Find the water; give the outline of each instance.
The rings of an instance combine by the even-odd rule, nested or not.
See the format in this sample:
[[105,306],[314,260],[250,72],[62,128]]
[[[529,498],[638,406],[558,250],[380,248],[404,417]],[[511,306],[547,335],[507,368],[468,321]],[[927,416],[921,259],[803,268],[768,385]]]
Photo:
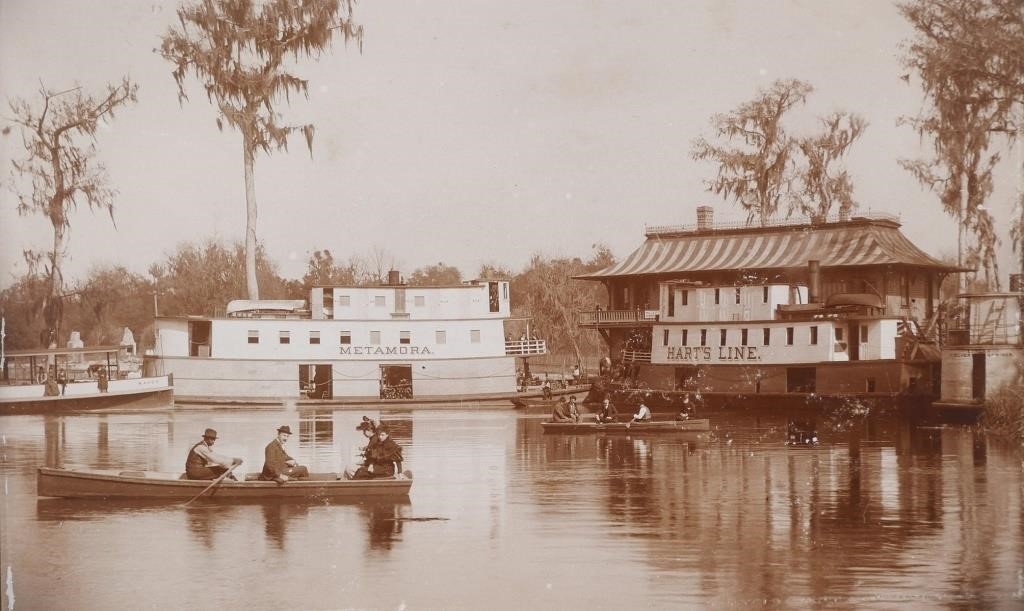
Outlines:
[[[301,409],[185,409],[147,404],[121,412],[2,417],[4,498],[2,521],[2,609],[47,609],[616,608],[747,607],[910,608],[959,607],[1018,608],[1024,603],[1024,484],[1021,449],[961,427],[920,427],[896,418],[819,419],[821,445],[788,449],[783,442],[789,416],[752,411],[711,413],[715,434],[701,438],[672,436],[618,437],[543,435],[540,416],[508,410],[308,411]],[[181,504],[36,499],[35,470],[38,465],[181,471],[187,450],[209,425],[219,431],[216,451],[243,457],[245,470],[260,470],[263,447],[282,423],[293,429],[288,451],[314,471],[335,471],[351,461],[362,438],[354,429],[363,414],[391,421],[415,480],[408,499],[368,503],[313,503]]]

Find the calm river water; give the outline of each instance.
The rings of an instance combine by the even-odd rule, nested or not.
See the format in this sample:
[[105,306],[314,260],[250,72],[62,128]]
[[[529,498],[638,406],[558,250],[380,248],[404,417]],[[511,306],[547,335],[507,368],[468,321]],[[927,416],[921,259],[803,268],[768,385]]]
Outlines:
[[[1024,603],[1024,486],[1021,449],[960,427],[919,427],[895,418],[819,419],[820,446],[788,449],[783,442],[789,416],[755,410],[710,413],[715,433],[705,438],[669,436],[559,436],[542,434],[542,416],[507,410],[425,410],[185,409],[149,404],[118,412],[0,418],[5,495],[2,510],[2,609],[269,609],[402,608],[533,609],[731,607],[848,608],[1020,608]],[[181,471],[187,450],[209,425],[220,432],[216,450],[244,458],[247,470],[260,470],[264,446],[283,423],[296,432],[287,445],[294,456],[314,470],[335,471],[351,460],[361,438],[354,428],[363,414],[391,421],[415,479],[407,501],[335,504],[273,503],[181,505],[90,502],[35,498],[35,468],[41,465]]]

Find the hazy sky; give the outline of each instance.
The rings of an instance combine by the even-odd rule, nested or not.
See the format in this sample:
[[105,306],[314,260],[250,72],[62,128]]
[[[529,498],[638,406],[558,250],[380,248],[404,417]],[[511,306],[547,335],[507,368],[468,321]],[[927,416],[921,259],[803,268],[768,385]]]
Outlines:
[[[813,118],[838,108],[861,113],[871,125],[848,159],[861,209],[901,214],[905,235],[933,255],[955,254],[955,223],[941,215],[935,195],[924,192],[896,160],[920,155],[926,149],[909,127],[897,127],[898,117],[919,112],[920,89],[901,80],[900,43],[912,34],[892,3],[884,0],[834,1],[469,1],[362,1],[356,7],[357,20],[366,28],[363,53],[339,43],[317,63],[303,63],[296,72],[310,81],[310,98],[280,108],[290,122],[317,124],[312,160],[299,138],[289,152],[257,158],[258,234],[285,277],[301,277],[311,251],[328,247],[340,260],[382,246],[406,274],[423,265],[444,261],[472,278],[483,262],[520,269],[533,253],[588,257],[595,243],[607,243],[620,259],[641,244],[645,225],[693,223],[696,205],[713,204],[718,220],[744,218],[738,207],[703,190],[714,166],[689,158],[693,138],[710,132],[709,117],[737,106],[777,78],[799,77],[817,87],[807,106],[794,111],[793,132],[813,127]],[[215,112],[194,80],[189,82],[190,101],[180,106],[168,63],[152,51],[175,18],[177,3],[128,0],[0,0],[0,98],[34,95],[40,82],[62,90],[76,81],[92,91],[129,73],[140,85],[139,100],[99,133],[99,148],[117,194],[114,227],[106,215],[80,209],[72,218],[69,277],[80,277],[93,265],[122,264],[139,273],[183,242],[217,236],[230,241],[243,237],[245,214],[240,135],[215,128]],[[12,193],[0,194],[0,287],[24,271],[22,250],[49,246],[53,237],[44,218],[18,218]],[[1004,226],[1010,215],[1015,178],[1004,169],[990,209]],[[0,161],[6,179],[12,155],[20,154],[20,137],[0,137]],[[1004,281],[1012,260],[1005,244],[1000,262]]]

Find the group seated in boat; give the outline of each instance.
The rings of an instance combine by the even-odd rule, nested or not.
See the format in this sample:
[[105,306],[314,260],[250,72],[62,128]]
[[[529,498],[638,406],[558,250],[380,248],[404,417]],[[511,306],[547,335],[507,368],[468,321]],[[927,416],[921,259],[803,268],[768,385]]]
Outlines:
[[580,416],[574,395],[567,403],[564,397],[560,397],[555,404],[553,410],[551,420],[553,422],[579,422]]

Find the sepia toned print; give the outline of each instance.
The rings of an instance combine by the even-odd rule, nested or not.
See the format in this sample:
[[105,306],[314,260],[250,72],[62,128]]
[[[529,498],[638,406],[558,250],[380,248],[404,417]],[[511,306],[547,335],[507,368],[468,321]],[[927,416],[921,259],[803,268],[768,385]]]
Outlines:
[[0,8],[0,447],[4,492],[0,518],[0,605],[3,609],[678,608],[1012,608],[1024,602],[1024,335],[1024,3],[1020,0],[953,0],[609,2],[375,2],[351,0],[157,0],[149,2],[7,1]]

